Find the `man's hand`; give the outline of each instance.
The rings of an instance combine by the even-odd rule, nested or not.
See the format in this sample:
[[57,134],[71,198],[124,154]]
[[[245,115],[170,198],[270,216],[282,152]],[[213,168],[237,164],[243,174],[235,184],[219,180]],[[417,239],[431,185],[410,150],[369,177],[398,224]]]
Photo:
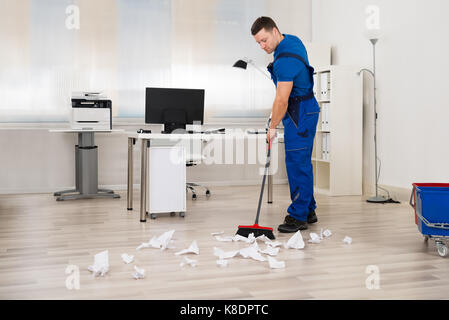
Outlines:
[[270,128],[267,133],[267,141],[270,145],[272,141],[277,135],[277,130],[272,128]]

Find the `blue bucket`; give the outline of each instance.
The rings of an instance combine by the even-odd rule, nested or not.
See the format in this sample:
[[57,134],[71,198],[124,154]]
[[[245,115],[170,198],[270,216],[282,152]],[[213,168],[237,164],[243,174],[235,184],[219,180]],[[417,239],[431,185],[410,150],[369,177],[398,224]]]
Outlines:
[[[418,216],[418,228],[423,235],[438,236],[449,236],[449,187],[432,187],[416,186],[416,212]],[[438,227],[432,226],[428,226],[428,223],[434,224],[436,223],[444,225]],[[424,222],[422,218],[424,218],[429,223]]]

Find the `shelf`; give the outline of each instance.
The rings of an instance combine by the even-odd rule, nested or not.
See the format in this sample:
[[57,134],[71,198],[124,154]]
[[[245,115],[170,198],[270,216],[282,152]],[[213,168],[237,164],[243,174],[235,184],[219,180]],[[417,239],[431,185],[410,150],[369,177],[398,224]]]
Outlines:
[[[312,162],[314,178],[314,187],[317,193],[330,196],[347,195],[360,195],[362,188],[362,162],[363,110],[362,83],[363,78],[358,76],[356,68],[351,66],[346,67],[338,66],[322,66],[315,69],[314,81],[314,93],[322,112],[319,116],[312,154]],[[330,143],[330,151],[329,158],[323,159],[322,150],[326,143]],[[327,94],[321,94],[322,90],[327,92]],[[323,113],[328,105],[326,115]],[[323,126],[322,119],[327,121]]]
[[315,187],[314,190],[315,193],[320,194],[327,195],[331,195],[330,193],[330,189],[324,188],[319,188]]
[[326,163],[330,163],[330,160],[325,160],[316,158],[312,158],[312,161],[322,162]]

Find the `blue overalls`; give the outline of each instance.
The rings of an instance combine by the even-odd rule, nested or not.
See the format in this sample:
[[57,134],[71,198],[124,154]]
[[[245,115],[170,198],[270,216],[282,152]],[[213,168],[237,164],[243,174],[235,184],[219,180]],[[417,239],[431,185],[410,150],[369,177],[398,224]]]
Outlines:
[[[320,109],[311,88],[311,92],[303,96],[290,96],[289,98],[287,111],[283,119],[285,148],[285,159],[291,199],[292,202],[287,210],[290,215],[296,219],[302,221],[307,221],[307,217],[310,211],[316,209],[316,204],[313,193],[313,169],[311,160],[314,140]],[[314,70],[302,56],[288,52],[284,52],[279,54],[273,62],[267,67],[270,73],[274,83],[277,84],[277,80],[273,70],[274,63],[279,59],[286,57],[296,58],[302,62],[306,67],[309,73],[310,80],[313,88],[313,76]]]

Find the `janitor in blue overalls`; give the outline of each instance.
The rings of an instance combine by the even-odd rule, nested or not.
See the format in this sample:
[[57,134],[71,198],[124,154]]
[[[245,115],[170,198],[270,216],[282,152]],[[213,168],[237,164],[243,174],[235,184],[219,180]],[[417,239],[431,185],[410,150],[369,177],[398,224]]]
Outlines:
[[311,160],[313,145],[320,109],[313,93],[313,74],[314,70],[309,64],[306,50],[300,39],[296,36],[280,33],[274,21],[268,17],[260,17],[254,23],[251,29],[252,34],[260,47],[269,54],[274,53],[274,61],[267,67],[276,86],[276,96],[273,104],[270,128],[266,139],[270,141],[275,137],[278,124],[282,121],[284,128],[285,154],[286,167],[290,191],[291,203],[287,210],[288,214],[282,224],[277,228],[281,232],[294,232],[307,229],[308,223],[317,223],[317,217],[315,212],[316,204],[313,193],[313,169]]

